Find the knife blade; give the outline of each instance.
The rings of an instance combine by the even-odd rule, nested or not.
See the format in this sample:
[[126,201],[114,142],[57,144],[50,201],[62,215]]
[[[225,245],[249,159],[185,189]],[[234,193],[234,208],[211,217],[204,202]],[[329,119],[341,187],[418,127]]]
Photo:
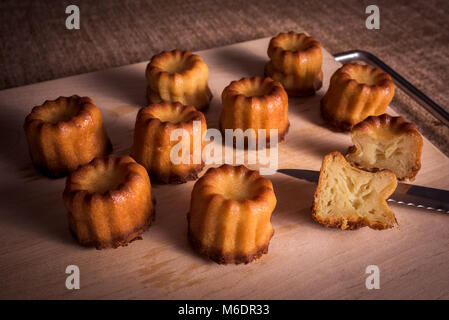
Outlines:
[[[445,190],[403,183],[399,183],[395,191],[388,200],[400,204],[417,207],[449,214],[449,191]],[[312,182],[317,183],[319,178],[320,173],[319,171],[300,169],[278,169],[277,172],[296,178],[305,180]]]

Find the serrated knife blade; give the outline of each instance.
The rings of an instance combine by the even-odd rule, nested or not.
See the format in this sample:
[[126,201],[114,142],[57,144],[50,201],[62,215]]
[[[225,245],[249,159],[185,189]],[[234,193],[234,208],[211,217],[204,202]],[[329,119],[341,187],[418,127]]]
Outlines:
[[[417,207],[449,214],[449,191],[445,190],[403,183],[399,183],[395,191],[388,200],[400,204]],[[312,182],[317,183],[319,178],[319,171],[300,169],[278,169],[277,172],[296,178],[306,180]]]

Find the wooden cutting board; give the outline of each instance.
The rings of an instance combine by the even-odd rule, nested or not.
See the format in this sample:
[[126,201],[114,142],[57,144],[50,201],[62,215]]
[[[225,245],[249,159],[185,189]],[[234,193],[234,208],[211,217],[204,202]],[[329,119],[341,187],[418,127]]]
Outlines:
[[[51,180],[41,176],[31,164],[22,127],[24,119],[32,107],[48,99],[75,94],[92,97],[100,108],[116,153],[127,154],[131,144],[135,118],[138,108],[145,105],[145,62],[132,65],[6,90],[0,92],[0,167],[2,179],[0,195],[0,298],[113,299],[117,298],[198,299],[233,299],[400,298],[449,298],[449,215],[392,204],[400,227],[384,231],[376,231],[366,228],[355,231],[328,230],[312,220],[310,209],[315,188],[314,184],[277,174],[271,176],[278,202],[272,220],[275,230],[267,255],[248,265],[218,265],[197,255],[188,245],[186,215],[194,182],[173,186],[152,186],[157,201],[155,222],[141,240],[121,248],[100,251],[79,246],[69,234],[62,197],[65,179]],[[324,127],[319,114],[319,101],[328,86],[330,76],[340,65],[324,50],[323,55],[324,86],[313,98],[289,99],[290,130],[285,141],[279,145],[279,168],[319,169],[324,155],[333,150],[344,152],[351,145],[349,135],[333,132]],[[245,76],[262,75],[269,38],[198,52],[210,67],[210,86],[214,96],[210,110],[206,113],[208,128],[217,127],[221,106],[220,98],[222,90],[231,81]],[[421,170],[416,179],[416,184],[449,189],[449,159],[425,139]],[[67,265],[76,265],[80,268],[81,290],[66,290]],[[365,285],[367,265],[377,265],[380,270],[380,290],[367,290]]]

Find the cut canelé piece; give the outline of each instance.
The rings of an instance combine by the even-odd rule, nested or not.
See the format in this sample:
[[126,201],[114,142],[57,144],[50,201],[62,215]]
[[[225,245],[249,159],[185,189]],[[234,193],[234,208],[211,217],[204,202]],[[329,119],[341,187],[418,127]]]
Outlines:
[[318,222],[328,227],[334,227],[343,229],[356,229],[360,227],[368,226],[371,228],[380,230],[393,227],[396,220],[393,212],[388,206],[386,201],[396,188],[397,184],[397,180],[395,175],[392,171],[386,170],[379,171],[374,173],[365,171],[351,166],[339,152],[332,152],[324,157],[322,165],[317,189],[316,190],[312,210],[312,216]]
[[421,166],[421,157],[423,142],[422,137],[414,124],[408,122],[401,117],[393,117],[387,114],[379,116],[372,116],[368,118],[354,127],[351,132],[351,136],[354,146],[349,148],[346,158],[349,162],[363,169],[371,171],[376,171],[380,169],[388,169],[394,172],[399,180],[414,180]]

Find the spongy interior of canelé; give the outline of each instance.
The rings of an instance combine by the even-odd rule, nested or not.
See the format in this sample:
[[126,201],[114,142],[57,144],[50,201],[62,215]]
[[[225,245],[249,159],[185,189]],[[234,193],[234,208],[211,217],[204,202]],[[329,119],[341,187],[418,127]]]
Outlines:
[[410,175],[410,171],[412,170],[418,156],[418,145],[413,136],[405,134],[398,134],[385,129],[379,129],[371,132],[371,134],[358,133],[352,134],[352,139],[356,147],[356,152],[348,155],[348,159],[366,168],[372,168],[389,169],[395,172],[396,176],[401,179]]
[[379,195],[384,193],[383,190],[389,186],[391,182],[389,178],[381,178],[382,173],[375,174],[363,171],[353,168],[346,164],[335,163],[328,165],[321,174],[324,174],[324,182],[321,188],[318,203],[318,209],[321,217],[339,220],[351,220],[360,217],[368,219],[370,221],[384,225],[391,222],[391,212]]
[[54,102],[47,105],[43,112],[39,115],[43,121],[55,124],[59,122],[67,121],[74,117],[80,110],[80,106],[75,101],[69,100],[67,102],[55,103]]
[[215,191],[226,199],[236,200],[239,201],[247,199],[249,200],[254,198],[257,194],[257,190],[254,184],[254,181],[250,181],[250,180],[246,175],[242,175],[233,173],[228,175],[222,175],[220,178],[220,183],[215,184]]
[[126,172],[123,168],[117,167],[113,168],[111,165],[110,167],[104,166],[100,166],[94,170],[90,170],[86,175],[83,180],[79,189],[88,191],[90,193],[96,193],[103,194],[109,191],[117,190],[121,184],[125,182],[126,176]]

